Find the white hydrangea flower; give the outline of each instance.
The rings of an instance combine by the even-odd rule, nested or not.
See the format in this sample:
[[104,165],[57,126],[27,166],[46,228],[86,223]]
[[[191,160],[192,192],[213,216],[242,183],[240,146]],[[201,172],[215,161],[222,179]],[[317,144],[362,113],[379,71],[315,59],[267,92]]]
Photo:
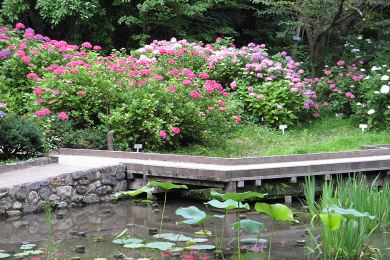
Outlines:
[[360,35],[356,38],[359,40],[362,40],[363,38],[364,37]]
[[390,87],[387,85],[383,85],[380,90],[380,93],[384,94],[388,94],[390,91]]
[[375,110],[373,109],[369,109],[371,110],[368,110],[367,114],[370,115],[374,114],[375,112]]
[[375,66],[374,65],[371,69],[371,71],[374,71],[379,70],[381,69]]
[[363,72],[365,71],[367,71],[363,68],[359,70]]
[[381,78],[381,80],[387,81],[387,79],[388,81],[390,77],[387,75],[383,75]]
[[350,51],[354,53],[356,52],[360,52],[360,49],[356,48],[355,48]]
[[359,102],[355,104],[358,106],[361,106],[363,104]]

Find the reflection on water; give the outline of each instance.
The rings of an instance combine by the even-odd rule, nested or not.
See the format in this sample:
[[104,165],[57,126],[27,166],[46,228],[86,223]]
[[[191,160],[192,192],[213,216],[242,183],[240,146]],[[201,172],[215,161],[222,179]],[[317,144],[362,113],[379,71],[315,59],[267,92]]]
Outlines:
[[[52,237],[55,259],[68,259],[78,255],[74,250],[77,245],[82,245],[86,247],[85,254],[79,255],[83,259],[93,259],[99,257],[105,257],[111,260],[116,252],[136,258],[141,257],[151,256],[155,259],[161,259],[161,253],[153,250],[132,250],[111,243],[114,235],[127,227],[131,230],[132,207],[130,201],[121,201],[116,204],[102,204],[90,205],[86,207],[53,212],[53,218]],[[43,246],[48,237],[47,230],[48,230],[44,214],[31,214],[18,219],[0,220],[0,248],[9,251],[20,252],[19,247],[21,242],[26,241]],[[279,223],[277,227],[273,245],[273,259],[304,259],[304,249],[295,245],[297,240],[305,239],[304,227],[289,223]],[[135,220],[134,235],[147,240],[155,240],[149,234],[149,228],[159,228],[160,221],[161,205],[137,205],[134,212]],[[199,231],[201,227],[194,227],[186,225],[175,225],[179,219],[175,214],[176,208],[194,205],[201,209],[206,210],[200,203],[178,202],[169,201],[166,211],[167,216],[164,223],[164,232],[171,232],[180,233],[194,238],[194,232]],[[227,245],[234,235],[230,225],[235,222],[235,214],[228,214],[225,235]],[[261,221],[270,227],[269,219],[251,212],[243,213],[248,218]],[[208,223],[205,228],[214,231],[215,227],[218,231],[222,230],[222,221]],[[242,259],[261,259],[263,256],[256,254]],[[213,259],[213,255],[210,253],[201,259]],[[103,237],[103,242],[96,242],[97,237]],[[266,233],[261,238],[266,238],[270,235]],[[75,236],[74,232],[79,232],[79,236]],[[200,259],[202,252],[196,256]],[[82,236],[84,231],[86,236]],[[235,246],[235,242],[230,243]]]

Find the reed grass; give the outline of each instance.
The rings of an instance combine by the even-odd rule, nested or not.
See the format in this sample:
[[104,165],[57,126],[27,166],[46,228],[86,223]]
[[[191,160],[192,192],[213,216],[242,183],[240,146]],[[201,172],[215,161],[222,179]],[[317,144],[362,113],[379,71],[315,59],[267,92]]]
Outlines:
[[[304,186],[305,201],[312,216],[312,221],[309,227],[312,247],[312,251],[320,252],[324,259],[352,259],[361,257],[370,252],[373,234],[379,230],[384,230],[388,229],[389,223],[389,206],[390,186],[387,182],[381,189],[376,186],[378,179],[376,179],[371,184],[363,177],[356,174],[346,179],[342,179],[332,180],[324,182],[321,196],[317,203],[315,200],[316,186],[314,176],[307,176]],[[339,230],[332,230],[323,227],[319,220],[318,215],[323,209],[335,204],[339,207],[347,209],[355,209],[361,212],[368,212],[372,215],[377,217],[374,221],[367,218],[342,218]]]

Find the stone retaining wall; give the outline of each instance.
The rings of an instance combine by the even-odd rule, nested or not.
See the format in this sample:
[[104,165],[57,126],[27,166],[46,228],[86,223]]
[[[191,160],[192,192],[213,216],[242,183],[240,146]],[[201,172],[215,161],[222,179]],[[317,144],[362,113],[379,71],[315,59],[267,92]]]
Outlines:
[[44,202],[49,201],[54,206],[60,208],[74,207],[81,204],[85,204],[101,202],[106,202],[110,200],[115,192],[127,190],[126,169],[125,165],[116,165],[107,167],[91,169],[84,171],[79,171],[70,173],[66,173],[61,175],[37,182],[14,186],[10,188],[0,189],[0,215],[11,216],[18,216],[26,213],[39,212],[43,210]]

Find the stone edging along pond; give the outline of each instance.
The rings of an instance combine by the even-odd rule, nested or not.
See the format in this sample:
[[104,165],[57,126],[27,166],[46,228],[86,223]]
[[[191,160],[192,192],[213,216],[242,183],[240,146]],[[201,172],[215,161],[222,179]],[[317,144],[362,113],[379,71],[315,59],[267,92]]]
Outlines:
[[36,182],[14,186],[10,188],[6,188],[0,189],[0,215],[12,217],[21,215],[27,213],[40,212],[43,210],[45,201],[50,201],[51,205],[61,208],[72,207],[81,204],[85,204],[101,202],[106,202],[111,200],[113,194],[119,191],[123,191],[127,189],[126,172],[126,167],[123,165],[110,166],[67,173]]

